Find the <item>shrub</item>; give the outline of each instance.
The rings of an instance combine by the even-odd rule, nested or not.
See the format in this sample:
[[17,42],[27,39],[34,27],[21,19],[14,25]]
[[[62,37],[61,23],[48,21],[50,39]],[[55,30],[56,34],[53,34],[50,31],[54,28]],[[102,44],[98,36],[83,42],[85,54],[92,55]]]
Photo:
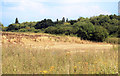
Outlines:
[[56,27],[49,27],[45,29],[45,33],[56,34],[57,34],[57,30],[58,31]]
[[54,26],[54,24],[51,19],[46,19],[48,20],[45,19],[39,22],[35,25],[35,28],[38,29],[46,28],[50,26]]
[[24,28],[23,29],[19,29],[19,32],[28,32],[28,30]]
[[38,33],[40,31],[35,29],[34,32],[34,33]]
[[19,24],[10,24],[7,29],[7,31],[18,30],[19,30],[20,26],[19,28]]
[[93,35],[93,39],[91,40],[98,41],[103,41],[108,37],[108,33],[106,29],[101,26],[95,26],[95,31]]
[[94,31],[95,31],[94,27],[92,23],[79,22],[74,25],[79,27],[79,30],[77,31],[78,37],[82,37],[80,38],[85,39],[91,40],[93,36]]

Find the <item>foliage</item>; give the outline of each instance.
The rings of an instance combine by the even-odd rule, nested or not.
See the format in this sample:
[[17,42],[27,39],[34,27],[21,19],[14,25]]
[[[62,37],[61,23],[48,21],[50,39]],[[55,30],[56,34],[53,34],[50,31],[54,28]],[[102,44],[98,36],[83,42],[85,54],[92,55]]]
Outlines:
[[60,34],[69,35],[77,33],[76,32],[76,30],[68,23],[64,23],[64,25],[59,25],[61,24],[54,26],[53,26],[46,28],[45,33],[56,34]]
[[54,24],[52,20],[50,19],[45,20],[47,19],[45,19],[39,22],[35,25],[35,28],[38,29],[46,28],[50,26],[54,26]]
[[7,30],[9,31],[14,30],[15,31],[19,29],[19,27],[20,29],[19,24],[11,24],[9,25]]
[[67,17],[66,22],[68,22],[69,21]]
[[72,25],[78,21],[76,20],[71,20],[68,22]]
[[19,23],[18,18],[17,19],[16,17],[15,24],[18,24]]
[[[24,22],[19,24],[18,21],[17,17],[16,20],[15,24],[11,24],[7,27],[2,26],[2,30],[5,31],[13,31],[17,32],[22,31],[27,32],[25,31],[30,32],[40,32],[54,34],[60,34],[69,35],[73,35],[77,36],[76,35],[81,38],[84,39],[96,41],[104,41],[108,36],[113,37],[120,37],[120,30],[119,32],[120,26],[120,17],[115,15],[98,15],[100,16],[95,16],[88,18],[81,17],[76,20],[68,20],[68,17],[65,22],[65,17],[64,17],[60,20],[57,19],[57,20],[53,22],[51,19],[46,19],[36,22]],[[17,21],[17,25],[16,23]]]
[[101,26],[95,26],[91,23],[90,22],[86,23],[87,22],[80,22],[80,21],[76,23],[73,25],[79,28],[78,32],[77,30],[78,37],[82,37],[80,38],[89,40],[98,41],[104,41],[106,37],[107,38],[108,37],[108,33],[106,29]]
[[28,32],[28,30],[24,28],[20,29],[19,28],[19,32]]
[[92,23],[78,22],[75,24],[74,25],[74,26],[78,26],[79,28],[78,32],[77,30],[78,37],[82,37],[80,38],[85,39],[91,40],[93,38],[93,34],[95,30],[93,24]]
[[120,26],[109,25],[111,24],[107,24],[103,27],[105,27],[109,33],[109,35],[111,35],[117,33],[119,29],[117,28]]
[[65,21],[65,17],[63,17],[62,20],[63,24]]
[[101,26],[95,26],[95,32],[93,34],[93,40],[96,41],[103,41],[108,37],[108,33],[106,29]]
[[66,22],[65,21],[64,25],[70,25],[70,23]]

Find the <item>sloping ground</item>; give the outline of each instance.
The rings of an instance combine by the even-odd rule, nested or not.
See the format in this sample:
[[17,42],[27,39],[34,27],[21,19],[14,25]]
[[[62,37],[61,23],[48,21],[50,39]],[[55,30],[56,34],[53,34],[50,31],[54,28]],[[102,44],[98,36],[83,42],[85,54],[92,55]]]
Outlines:
[[105,43],[99,43],[83,40],[79,40],[81,39],[76,37],[62,36],[57,36],[48,34],[38,33],[37,34],[33,33],[13,33],[3,32],[2,35],[2,43],[5,44],[15,44],[19,45],[20,44],[21,46],[25,46],[26,48],[30,47],[33,48],[48,49],[59,49],[69,51],[79,52],[92,51],[101,51],[99,50],[105,51],[110,50],[113,46],[113,45]]
[[29,41],[30,39],[30,41],[39,42],[45,42],[43,43],[48,42],[63,42],[78,43],[82,44],[87,43],[94,43],[92,42],[83,40],[79,40],[81,39],[76,37],[62,36],[57,36],[48,34],[40,33],[34,34],[36,33],[32,34],[34,33],[13,33],[3,32],[2,35],[3,43],[9,42],[12,43],[23,43],[23,44],[27,42],[25,41]]

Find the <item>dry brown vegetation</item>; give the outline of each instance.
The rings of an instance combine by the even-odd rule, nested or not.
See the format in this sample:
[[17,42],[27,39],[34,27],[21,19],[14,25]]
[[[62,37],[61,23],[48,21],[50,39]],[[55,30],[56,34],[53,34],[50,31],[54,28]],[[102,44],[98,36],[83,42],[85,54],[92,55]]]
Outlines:
[[118,52],[117,45],[109,44],[105,43],[101,43],[93,42],[85,40],[79,40],[81,39],[76,37],[62,36],[57,36],[48,34],[40,33],[34,34],[36,33],[17,33],[7,32],[3,32],[2,35],[2,45],[3,45],[2,49],[3,67],[2,72],[8,74],[12,73],[16,74],[18,73],[27,74],[25,73],[31,74],[35,73],[40,74],[67,74],[92,74],[99,74],[103,73],[108,74],[114,74],[118,73]]
[[76,37],[62,36],[58,36],[46,34],[41,33],[37,34],[31,33],[13,33],[3,32],[2,35],[2,43],[4,44],[8,43],[6,44],[10,43],[11,44],[15,44],[19,45],[19,44],[23,46],[31,46],[33,48],[39,48],[43,49],[41,48],[45,49],[43,48],[50,49],[48,48],[58,49],[73,50],[93,50],[93,49],[97,51],[102,49],[103,50],[108,50],[113,46],[112,44],[100,43],[100,42],[98,43],[85,40],[79,40],[81,39]]

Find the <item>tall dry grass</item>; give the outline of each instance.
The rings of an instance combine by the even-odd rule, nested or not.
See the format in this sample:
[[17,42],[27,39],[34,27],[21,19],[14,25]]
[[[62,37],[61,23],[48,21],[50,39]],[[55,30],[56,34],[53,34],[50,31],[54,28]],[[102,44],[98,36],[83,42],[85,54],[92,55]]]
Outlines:
[[116,38],[115,37],[111,38],[107,38],[105,41],[105,42],[115,44],[120,44],[120,38]]
[[104,50],[99,52],[74,52],[74,53],[68,50],[64,50],[56,49],[58,50],[52,49],[42,49],[35,47],[37,48],[32,48],[29,46],[26,47],[18,44],[3,44],[2,47],[2,70],[3,74],[114,74],[118,73],[118,51],[117,47],[113,46],[113,49],[110,50],[106,52]]

